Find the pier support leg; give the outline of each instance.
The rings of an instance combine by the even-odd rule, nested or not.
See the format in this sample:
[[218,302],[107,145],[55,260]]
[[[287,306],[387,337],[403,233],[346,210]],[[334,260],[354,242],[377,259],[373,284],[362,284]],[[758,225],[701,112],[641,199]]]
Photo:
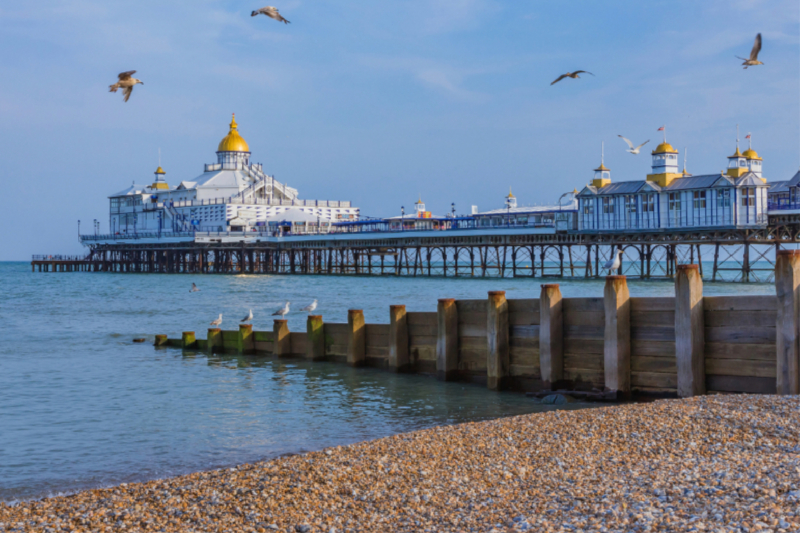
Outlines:
[[505,291],[490,291],[488,295],[487,318],[487,385],[489,389],[499,390],[507,387],[510,363],[509,346],[509,328],[508,303],[505,296]]
[[454,299],[439,299],[437,309],[438,320],[437,339],[437,346],[436,350],[437,356],[437,378],[445,381],[454,380],[457,374],[458,350],[458,317],[456,304]]
[[347,362],[349,366],[360,366],[364,365],[366,357],[366,331],[363,310],[350,309],[348,312],[348,329]]
[[288,325],[288,321],[284,319],[275,319],[273,327],[273,354],[279,357],[283,357],[291,355],[290,331]]
[[224,347],[222,334],[222,330],[219,328],[209,328],[207,335],[207,349],[208,353],[212,354],[217,353],[221,353],[224,351]]
[[698,265],[678,265],[676,270],[675,287],[676,294],[675,307],[675,324],[677,379],[677,391],[679,397],[688,397],[705,394],[704,321],[703,287]]
[[323,317],[320,315],[312,315],[307,317],[307,338],[306,357],[312,361],[320,361],[325,359],[325,347],[324,326]]
[[605,325],[604,334],[604,374],[605,388],[610,391],[616,391],[624,397],[630,395],[630,357],[631,353],[630,330],[630,296],[625,276],[608,276],[605,283],[604,296]]
[[154,346],[164,346],[168,344],[168,336],[163,334],[159,334],[155,336]]
[[253,333],[252,324],[239,324],[238,348],[238,352],[242,354],[248,354],[253,353],[255,349]]
[[800,250],[778,250],[776,260],[775,278],[777,301],[776,346],[777,358],[776,393],[783,395],[795,395],[800,394]]
[[195,347],[196,343],[195,332],[187,332],[182,332],[182,338],[181,345],[183,349],[190,349]]
[[546,387],[551,387],[563,379],[563,337],[562,296],[558,284],[546,284],[541,286],[540,303],[540,366],[542,380]]
[[408,371],[410,364],[408,320],[405,305],[390,305],[389,351],[389,367],[392,371],[397,372]]

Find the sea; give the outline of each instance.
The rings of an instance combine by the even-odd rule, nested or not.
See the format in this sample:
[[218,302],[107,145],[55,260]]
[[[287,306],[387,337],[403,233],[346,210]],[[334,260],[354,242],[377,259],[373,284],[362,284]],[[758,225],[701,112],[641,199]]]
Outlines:
[[[409,311],[435,311],[438,298],[484,298],[490,290],[506,290],[508,298],[537,298],[543,279],[525,278],[494,279],[322,276],[75,273],[32,273],[29,262],[0,262],[0,321],[7,331],[0,343],[0,501],[15,502],[235,465],[347,444],[430,427],[530,413],[555,408],[538,404],[518,392],[493,392],[474,384],[440,382],[432,378],[321,362],[253,356],[185,355],[178,349],[155,349],[151,342],[157,333],[179,338],[181,331],[194,330],[202,339],[210,321],[223,314],[223,329],[235,329],[251,309],[255,330],[271,330],[272,314],[290,300],[293,312],[287,317],[291,331],[305,331],[305,313],[298,310],[317,298],[325,322],[347,322],[347,309],[363,309],[368,323],[388,323],[390,304],[405,304]],[[774,295],[773,284],[705,283],[706,294]],[[596,280],[560,281],[564,297],[603,296],[603,282]],[[670,296],[674,290],[670,281],[630,281],[632,296]],[[135,344],[133,338],[146,338],[147,343]],[[189,292],[193,282],[201,291]],[[568,408],[588,407],[577,402]]]

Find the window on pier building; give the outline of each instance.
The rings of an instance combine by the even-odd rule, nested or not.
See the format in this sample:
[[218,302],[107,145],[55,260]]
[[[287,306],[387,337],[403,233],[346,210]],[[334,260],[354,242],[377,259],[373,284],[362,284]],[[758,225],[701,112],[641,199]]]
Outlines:
[[591,200],[584,200],[583,203],[583,213],[586,215],[593,215],[594,213],[594,201],[593,199]]
[[731,208],[731,198],[730,189],[722,189],[717,191],[717,208]]
[[614,214],[614,197],[605,197],[602,199],[603,211],[604,214]]
[[669,193],[668,196],[669,218],[669,222],[671,227],[676,227],[680,226],[681,202],[681,193],[675,192],[677,193]]
[[624,200],[625,206],[625,211],[628,213],[635,213],[637,209],[636,206],[636,197],[633,195],[626,195]]
[[654,213],[656,204],[655,199],[655,194],[649,193],[651,194],[646,194],[642,195],[642,212],[647,213]]
[[755,188],[743,188],[742,191],[741,205],[744,207],[751,207],[755,206]]
[[693,196],[693,205],[694,209],[706,209],[706,191],[694,191]]

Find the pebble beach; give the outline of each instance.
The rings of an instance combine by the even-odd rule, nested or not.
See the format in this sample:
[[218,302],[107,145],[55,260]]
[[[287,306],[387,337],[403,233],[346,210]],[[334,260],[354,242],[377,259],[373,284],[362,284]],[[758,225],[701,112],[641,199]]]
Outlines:
[[359,532],[644,531],[800,531],[800,397],[718,395],[570,411],[555,411],[430,429],[301,455],[179,477],[81,492],[74,495],[0,505],[0,531],[136,531]]

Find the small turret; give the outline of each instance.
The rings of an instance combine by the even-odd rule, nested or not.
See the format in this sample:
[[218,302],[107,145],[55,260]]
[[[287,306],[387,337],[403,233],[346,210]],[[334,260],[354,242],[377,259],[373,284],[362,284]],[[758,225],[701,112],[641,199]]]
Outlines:
[[610,170],[604,166],[604,143],[601,143],[601,164],[598,168],[594,169],[594,178],[591,185],[599,189],[611,183],[610,174]]
[[766,183],[766,180],[762,175],[762,165],[763,161],[755,150],[752,149],[752,144],[751,135],[749,132],[746,137],[749,143],[749,148],[741,155],[745,158],[748,171],[752,172]]
[[155,180],[151,186],[152,189],[163,190],[168,190],[169,187],[165,180],[165,172],[160,165],[155,172]]
[[660,187],[665,187],[675,179],[683,176],[679,169],[678,157],[679,153],[673,146],[666,141],[666,135],[664,132],[664,139],[662,143],[658,145],[652,153],[652,173],[647,175],[647,180],[657,183]]
[[517,206],[517,200],[515,196],[513,194],[510,187],[508,197],[505,197],[505,206],[508,208],[516,208]]

